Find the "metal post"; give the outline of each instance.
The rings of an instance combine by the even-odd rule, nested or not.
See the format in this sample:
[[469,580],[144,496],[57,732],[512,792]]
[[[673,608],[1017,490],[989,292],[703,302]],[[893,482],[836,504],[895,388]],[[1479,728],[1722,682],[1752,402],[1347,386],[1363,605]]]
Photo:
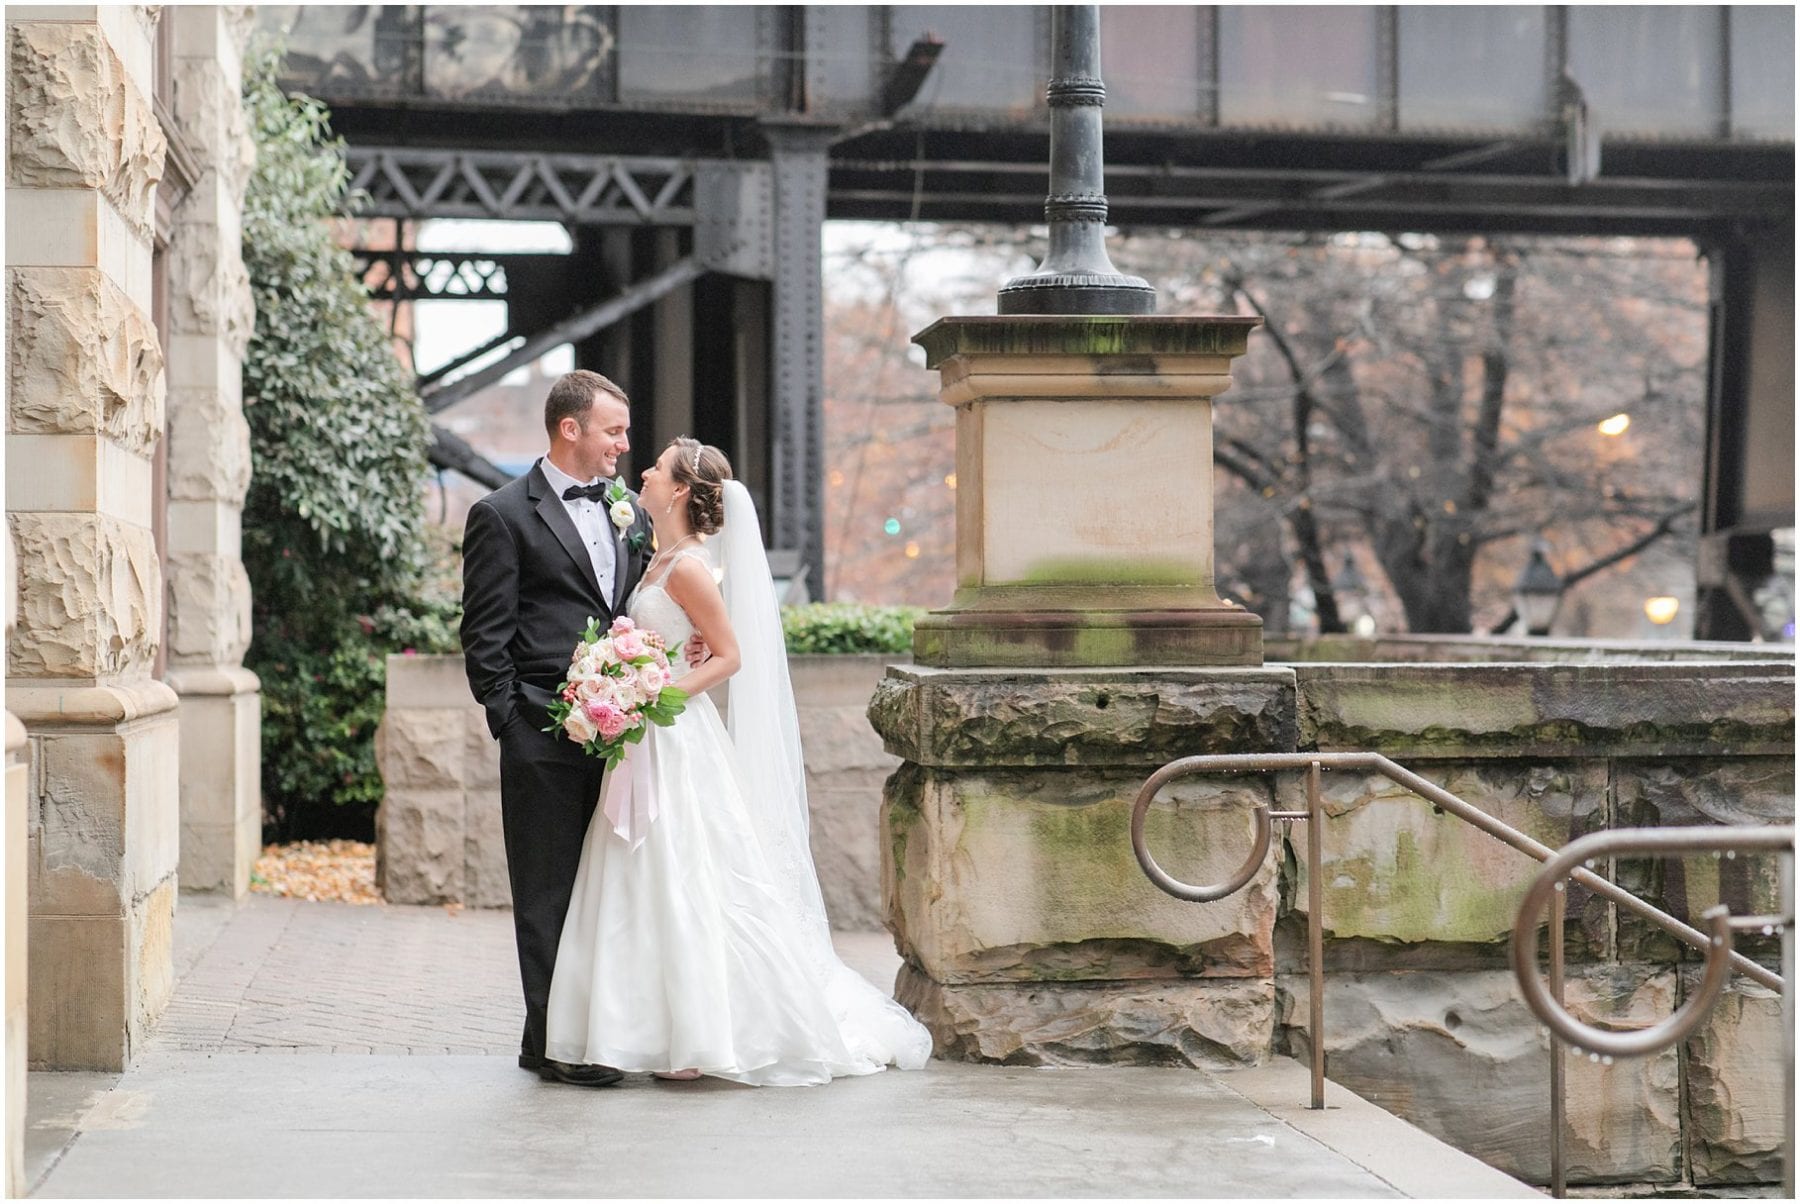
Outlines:
[[1795,975],[1794,952],[1795,902],[1795,856],[1790,849],[1781,855],[1782,887],[1782,1013],[1784,1040],[1784,1111],[1783,1180],[1785,1197],[1795,1197]]
[[1323,937],[1322,906],[1322,834],[1324,821],[1320,784],[1321,767],[1318,761],[1312,761],[1307,774],[1307,809],[1309,1006],[1312,1037],[1311,1078],[1311,1109],[1324,1109],[1325,1061]]
[[823,560],[823,346],[821,236],[825,207],[829,144],[833,131],[827,128],[766,122],[762,127],[771,146],[774,198],[773,372],[772,377],[768,524],[771,548],[800,552],[812,599],[823,600],[825,578]]
[[1146,314],[1155,311],[1155,291],[1145,280],[1118,273],[1105,250],[1104,233],[1108,209],[1103,182],[1102,110],[1106,93],[1101,79],[1098,5],[1052,7],[1052,75],[1045,95],[1050,107],[1050,180],[1044,209],[1049,228],[1049,250],[1037,271],[1014,278],[1000,290],[998,307],[1001,314]]
[[[1566,1059],[1563,1041],[1552,1031],[1549,1038],[1549,1051],[1551,1062],[1550,1088],[1551,1168],[1551,1190],[1553,1197],[1560,1199],[1566,1197],[1565,1160]],[[1567,889],[1560,888],[1553,894],[1549,911],[1549,932],[1550,990],[1559,1007],[1565,1005],[1564,976],[1564,921]]]

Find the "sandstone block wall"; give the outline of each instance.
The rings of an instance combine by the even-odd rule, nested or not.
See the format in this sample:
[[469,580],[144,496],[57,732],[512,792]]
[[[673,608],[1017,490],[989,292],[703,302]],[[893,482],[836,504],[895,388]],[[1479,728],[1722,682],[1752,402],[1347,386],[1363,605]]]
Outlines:
[[[4,833],[5,881],[5,1087],[4,1182],[7,1198],[23,1198],[26,1189],[23,1140],[25,1119],[28,1052],[28,943],[30,901],[28,891],[29,741],[24,727],[8,710],[5,715],[5,826]],[[5,632],[9,642],[17,619],[17,550],[9,531],[4,541],[3,606]]]
[[[498,746],[487,731],[484,711],[470,698],[461,656],[392,656],[388,662],[386,710],[377,737],[377,755],[385,792],[378,814],[378,880],[385,898],[396,903],[459,903],[476,908],[511,905],[500,817]],[[807,763],[813,853],[832,926],[844,931],[868,931],[881,927],[879,809],[882,782],[900,761],[886,751],[866,718],[867,701],[890,659],[877,656],[807,656],[790,660]]]
[[241,252],[241,211],[255,152],[241,101],[241,55],[251,26],[244,8],[198,5],[169,7],[164,18],[172,22],[171,116],[198,175],[175,211],[166,262],[169,281],[167,502],[169,647],[166,679],[181,697],[181,888],[242,895],[261,843],[260,686],[255,676],[241,666],[251,635],[251,587],[241,559],[241,514],[250,478],[250,435],[243,411],[241,364],[254,327],[253,300]]
[[[1033,1065],[1130,1062],[1226,1066],[1308,1051],[1305,824],[1283,832],[1244,892],[1212,904],[1183,904],[1150,886],[1130,851],[1130,802],[1152,770],[1181,756],[1209,753],[1376,750],[1553,848],[1591,831],[1630,826],[1790,822],[1793,814],[1793,663],[1720,658],[1690,646],[1687,657],[1571,664],[1299,664],[1252,670],[891,670],[872,699],[869,717],[903,764],[884,791],[884,904],[905,959],[900,992],[935,1032],[940,1056]],[[1519,1000],[1505,957],[1516,908],[1539,865],[1377,775],[1326,773],[1322,871],[1327,987],[1324,1035],[1331,1077],[1504,1170],[1540,1182],[1548,1179],[1548,1042]],[[1780,1016],[1773,994],[1743,982],[1686,1048],[1643,1061],[1569,1065],[1569,1171],[1572,1182],[1718,1185],[1779,1179],[1779,1058],[1750,1053]],[[1595,1023],[1640,1027],[1668,1014],[1690,988],[1695,958],[1635,917],[1576,888],[1566,924],[1572,1010]],[[1163,791],[1147,816],[1148,843],[1165,869],[1193,884],[1224,880],[1249,851],[1252,802],[1304,810],[1302,774],[1183,779]],[[1684,920],[1723,899],[1741,914],[1777,909],[1779,888],[1772,859],[1707,859],[1662,863],[1621,860],[1599,871]],[[1775,942],[1752,937],[1744,949],[1773,963]]]
[[26,855],[29,902],[29,1059],[38,1066],[119,1070],[161,1010],[170,992],[170,937],[178,855],[176,695],[152,676],[162,641],[165,573],[154,540],[153,462],[165,428],[165,358],[152,320],[155,198],[168,144],[152,107],[155,10],[144,6],[11,7],[7,11],[7,508],[22,588],[17,628],[8,642],[7,703],[27,729],[34,772],[28,783]]

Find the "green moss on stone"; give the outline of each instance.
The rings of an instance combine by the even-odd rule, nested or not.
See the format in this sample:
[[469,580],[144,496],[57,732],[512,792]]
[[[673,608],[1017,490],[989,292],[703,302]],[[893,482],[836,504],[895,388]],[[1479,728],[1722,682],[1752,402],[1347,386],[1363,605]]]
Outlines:
[[1039,559],[1027,567],[1019,583],[1034,585],[1075,584],[1104,585],[1198,587],[1203,583],[1193,564],[1186,560],[1152,558],[1140,559],[1121,558],[1101,560],[1067,557]]
[[919,797],[925,785],[925,773],[918,765],[908,762],[903,764],[885,781],[883,793],[883,818],[894,868],[894,882],[897,887],[905,880],[906,854],[911,833],[921,819]]

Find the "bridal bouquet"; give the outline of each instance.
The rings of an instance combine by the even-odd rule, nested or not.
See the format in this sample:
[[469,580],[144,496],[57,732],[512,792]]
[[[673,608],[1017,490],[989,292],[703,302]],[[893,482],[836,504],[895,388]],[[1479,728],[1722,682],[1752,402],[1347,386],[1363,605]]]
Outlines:
[[588,627],[574,651],[566,680],[558,686],[559,699],[547,708],[553,724],[545,731],[560,729],[590,755],[606,758],[609,770],[624,757],[627,746],[641,741],[650,723],[668,727],[685,708],[687,693],[673,685],[666,648],[656,632],[638,629],[632,619],[621,615],[602,633],[597,619],[590,618]]

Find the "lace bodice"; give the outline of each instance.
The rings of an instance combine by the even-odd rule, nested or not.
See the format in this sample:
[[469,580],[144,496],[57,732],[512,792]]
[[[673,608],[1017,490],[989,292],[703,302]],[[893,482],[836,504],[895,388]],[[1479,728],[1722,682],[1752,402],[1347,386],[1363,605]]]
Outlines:
[[687,614],[666,590],[665,584],[676,563],[685,558],[694,557],[710,568],[710,561],[703,550],[696,548],[680,550],[664,565],[657,569],[654,579],[647,577],[641,581],[627,601],[626,612],[639,626],[656,632],[664,639],[673,678],[678,681],[690,671],[681,649],[696,630]]

